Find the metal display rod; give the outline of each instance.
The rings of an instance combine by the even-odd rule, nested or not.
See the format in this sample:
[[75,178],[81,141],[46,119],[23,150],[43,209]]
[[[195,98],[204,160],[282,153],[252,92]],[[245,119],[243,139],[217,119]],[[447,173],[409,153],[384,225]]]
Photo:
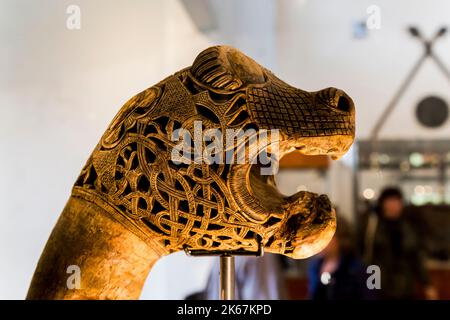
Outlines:
[[260,257],[264,255],[264,250],[262,244],[258,241],[258,251],[253,252],[249,251],[242,250],[230,251],[219,251],[197,250],[192,250],[185,248],[185,253],[189,256],[219,256],[220,262],[220,289],[219,296],[221,300],[235,300],[235,256],[255,256]]
[[235,263],[234,256],[228,254],[220,255],[220,300],[234,300],[235,288]]

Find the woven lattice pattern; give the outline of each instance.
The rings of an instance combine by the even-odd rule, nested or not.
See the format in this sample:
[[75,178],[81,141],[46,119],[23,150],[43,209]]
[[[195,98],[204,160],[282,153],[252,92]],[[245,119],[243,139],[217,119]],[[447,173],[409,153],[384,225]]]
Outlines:
[[[276,128],[284,128],[288,134],[296,133],[304,136],[314,136],[349,135],[353,134],[354,128],[348,113],[342,112],[331,108],[326,104],[308,93],[291,87],[286,86],[282,87],[275,83],[274,85],[261,88],[253,88],[249,89],[248,100],[249,108],[253,117],[260,125],[263,128],[271,129]],[[314,108],[310,107],[314,104]]]

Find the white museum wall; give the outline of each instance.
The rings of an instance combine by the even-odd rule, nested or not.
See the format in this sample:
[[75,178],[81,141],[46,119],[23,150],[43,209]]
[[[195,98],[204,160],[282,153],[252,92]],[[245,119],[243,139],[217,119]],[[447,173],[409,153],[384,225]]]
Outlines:
[[[0,109],[1,113],[0,140],[1,157],[0,196],[0,299],[20,299],[24,298],[37,261],[50,232],[68,197],[74,181],[91,151],[121,105],[133,95],[183,67],[190,65],[198,52],[212,44],[222,43],[234,45],[272,70],[282,79],[295,86],[308,90],[316,90],[331,86],[341,87],[352,96],[357,106],[357,137],[367,138],[373,124],[421,52],[420,45],[406,34],[404,26],[415,22],[429,35],[448,20],[450,2],[442,0],[433,1],[434,6],[427,6],[427,2],[402,0],[394,1],[273,0],[212,0],[209,6],[218,26],[206,33],[199,32],[179,0],[152,1],[62,0],[0,0]],[[180,299],[204,286],[211,260],[189,258],[180,253],[163,258],[154,268],[142,294],[142,299]],[[413,119],[413,107],[420,97],[433,92],[450,99],[447,84],[431,63],[427,63],[383,129],[382,138],[447,138],[450,133],[450,125],[434,131],[422,129]],[[282,191],[303,185],[327,193],[344,214],[352,216],[351,169],[347,161],[334,162],[328,176],[328,186],[316,185],[314,178],[301,172],[281,173],[277,179]],[[372,3],[381,7],[381,29],[370,31],[367,38],[359,40],[352,39],[352,23],[367,18],[366,9]],[[66,7],[75,3],[81,7],[81,30],[66,29]],[[435,48],[445,63],[450,64],[450,40],[445,38]]]
[[[70,193],[71,188],[84,163],[103,132],[122,104],[133,95],[183,67],[190,65],[198,52],[210,45],[209,41],[195,30],[179,1],[76,1],[81,9],[81,30],[66,29],[66,8],[74,1],[22,1],[0,1],[0,37],[1,41],[0,60],[0,105],[2,117],[0,140],[1,157],[0,164],[2,168],[0,188],[0,299],[24,298],[37,261],[45,243]],[[175,256],[159,263],[150,279],[151,286],[143,292],[142,298],[182,298],[182,294],[202,285],[206,268],[189,267],[200,265],[182,256]],[[167,293],[167,284],[173,279],[178,279],[176,295]],[[189,270],[189,278],[183,273],[183,269]]]

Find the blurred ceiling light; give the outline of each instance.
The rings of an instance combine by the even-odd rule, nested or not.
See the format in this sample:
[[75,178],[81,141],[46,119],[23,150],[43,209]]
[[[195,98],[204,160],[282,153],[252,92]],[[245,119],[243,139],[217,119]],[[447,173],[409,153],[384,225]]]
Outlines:
[[424,163],[424,158],[422,154],[417,152],[415,152],[410,154],[409,159],[410,164],[415,167],[419,167],[423,165]]
[[418,206],[422,205],[426,203],[426,201],[423,195],[419,195],[415,194],[416,195],[412,195],[411,199],[411,203],[414,205]]
[[436,193],[431,195],[431,203],[435,204],[436,205],[441,204],[444,200],[442,196],[438,194],[437,195]]
[[417,185],[416,187],[415,185],[414,192],[418,195],[423,195],[425,192],[425,187],[421,185]]
[[446,194],[445,197],[444,201],[445,201],[446,204],[450,204],[450,194]]
[[382,164],[388,164],[390,160],[390,158],[388,154],[380,154],[378,158],[379,162]]
[[374,198],[375,194],[374,190],[370,188],[367,188],[363,191],[363,195],[365,199],[369,200]]
[[400,169],[402,172],[406,172],[410,170],[410,165],[408,161],[402,161],[400,164]]

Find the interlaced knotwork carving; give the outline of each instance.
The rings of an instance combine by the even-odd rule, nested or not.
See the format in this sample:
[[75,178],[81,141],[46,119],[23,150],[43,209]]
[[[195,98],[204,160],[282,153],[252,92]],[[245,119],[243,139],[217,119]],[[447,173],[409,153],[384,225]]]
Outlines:
[[[281,130],[280,149],[283,154],[294,147],[304,148],[306,153],[342,154],[348,149],[354,137],[354,111],[337,109],[337,99],[350,99],[341,91],[334,89],[311,93],[291,87],[238,51],[228,47],[212,47],[199,55],[191,68],[184,69],[130,99],[115,117],[84,167],[74,187],[74,195],[80,197],[88,193],[113,207],[122,217],[121,221],[132,231],[158,242],[164,252],[168,253],[185,247],[208,250],[256,250],[260,241],[270,251],[298,257],[304,256],[295,251],[301,245],[303,249],[314,245],[334,228],[334,219],[329,201],[326,197],[304,192],[288,198],[279,194],[270,180],[252,173],[251,164],[221,163],[206,163],[192,142],[190,149],[193,161],[181,163],[173,160],[172,151],[179,142],[173,140],[174,131],[181,128],[188,131],[193,138],[196,134],[196,123],[201,122],[201,130],[216,129],[223,133],[228,129]],[[238,146],[220,151],[224,160],[229,151],[237,152]],[[208,149],[211,142],[201,139],[202,150]],[[298,232],[302,227],[301,238]]]

